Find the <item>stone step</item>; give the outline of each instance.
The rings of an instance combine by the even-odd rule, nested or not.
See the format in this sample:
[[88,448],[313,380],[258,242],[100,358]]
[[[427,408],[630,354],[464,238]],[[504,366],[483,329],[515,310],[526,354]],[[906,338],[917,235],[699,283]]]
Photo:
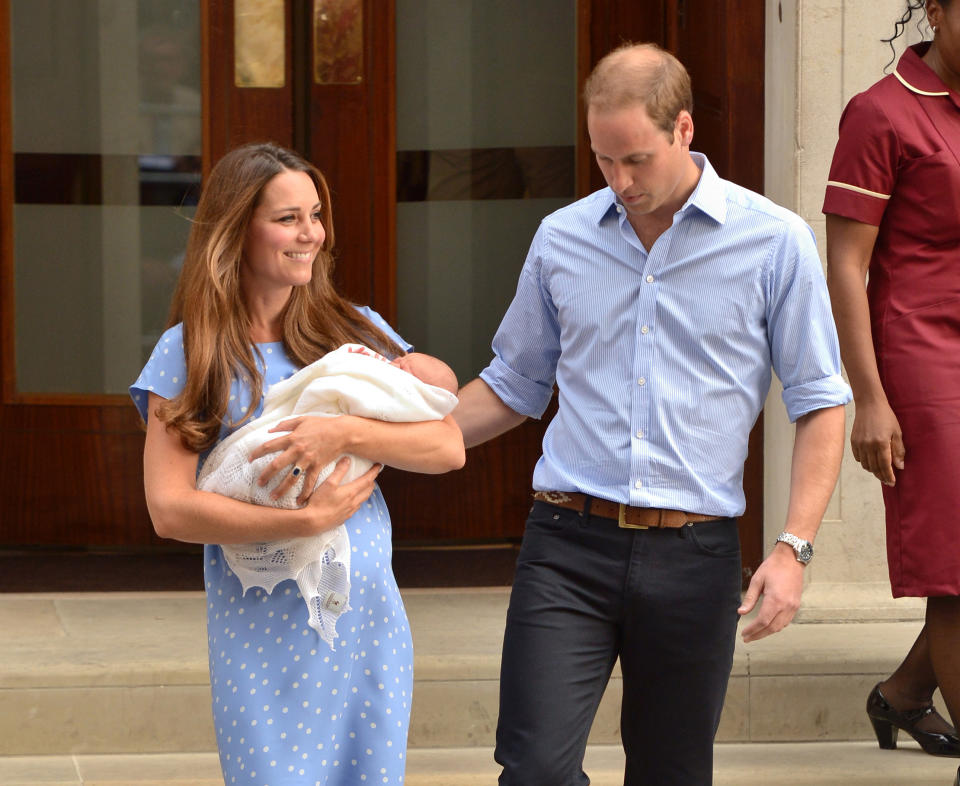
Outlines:
[[[199,593],[114,593],[110,594],[0,595],[0,755],[197,753],[215,750],[209,699],[203,594]],[[718,742],[778,742],[868,740],[873,735],[862,708],[871,686],[897,664],[919,631],[919,621],[875,623],[794,624],[776,636],[748,645],[738,644]],[[508,594],[506,589],[412,590],[403,592],[415,641],[415,686],[410,738],[411,748],[492,747],[497,718],[499,655]],[[615,672],[591,733],[591,744],[619,743],[620,672]]]
[[[943,786],[951,785],[959,761],[926,756],[912,743],[904,751],[880,751],[875,744],[858,742],[822,743],[720,744],[716,746],[714,786]],[[186,754],[88,755],[33,757],[0,757],[0,786],[218,786],[222,785],[216,753]],[[485,747],[460,748],[417,748],[409,751],[406,786],[489,786],[496,781],[498,770],[492,758],[492,750]],[[623,782],[623,754],[618,746],[593,746],[589,746],[584,768],[594,786],[620,786]]]

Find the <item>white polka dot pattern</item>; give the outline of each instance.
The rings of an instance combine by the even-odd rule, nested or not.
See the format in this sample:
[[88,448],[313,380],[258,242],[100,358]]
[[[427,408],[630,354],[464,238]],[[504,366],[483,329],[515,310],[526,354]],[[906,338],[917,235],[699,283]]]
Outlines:
[[379,489],[347,523],[352,538],[368,556],[354,556],[352,570],[354,585],[365,590],[339,621],[337,649],[332,652],[307,625],[307,610],[293,581],[283,582],[269,594],[259,588],[242,595],[239,581],[228,568],[218,546],[205,546],[205,579],[208,602],[208,636],[215,725],[225,783],[270,786],[317,783],[329,786],[369,783],[402,785],[412,689],[412,642],[405,612],[392,572],[389,517]]
[[[308,610],[292,580],[277,585],[270,594],[256,588],[244,595],[238,578],[229,570],[218,546],[205,545],[204,575],[207,599],[209,658],[214,720],[225,784],[249,786],[353,786],[403,783],[413,677],[413,648],[405,611],[392,571],[391,525],[379,488],[347,523],[352,543],[360,547],[351,554],[352,609],[339,617],[337,649],[332,652],[307,624]],[[186,378],[181,325],[166,330],[129,394],[145,419],[149,391],[168,399],[180,393]],[[296,371],[281,343],[260,344],[265,389]],[[235,382],[230,397],[229,416],[238,421],[249,404],[249,390]],[[374,311],[359,309],[404,348],[411,348]],[[231,430],[225,426],[221,439]]]

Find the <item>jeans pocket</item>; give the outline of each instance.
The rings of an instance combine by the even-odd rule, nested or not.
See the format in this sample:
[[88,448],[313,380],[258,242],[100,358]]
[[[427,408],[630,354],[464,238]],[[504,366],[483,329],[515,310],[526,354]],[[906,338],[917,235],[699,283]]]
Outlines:
[[703,554],[716,557],[739,557],[740,551],[740,545],[737,520],[733,518],[702,522],[684,528],[691,543]]
[[541,532],[563,532],[576,526],[582,519],[577,512],[559,507],[537,500],[532,507],[526,522],[526,531]]

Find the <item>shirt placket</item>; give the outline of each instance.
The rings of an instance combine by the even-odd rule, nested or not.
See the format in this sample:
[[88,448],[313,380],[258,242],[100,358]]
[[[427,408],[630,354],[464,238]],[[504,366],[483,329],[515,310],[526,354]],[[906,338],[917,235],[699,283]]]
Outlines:
[[656,382],[653,362],[656,334],[657,297],[659,286],[658,276],[667,243],[658,241],[649,253],[644,250],[625,217],[621,213],[621,233],[637,251],[637,267],[641,278],[635,326],[635,344],[633,374],[634,381],[630,415],[630,474],[628,492],[629,504],[636,506],[651,506],[651,490],[647,484],[651,475],[649,442],[652,426],[652,401]]

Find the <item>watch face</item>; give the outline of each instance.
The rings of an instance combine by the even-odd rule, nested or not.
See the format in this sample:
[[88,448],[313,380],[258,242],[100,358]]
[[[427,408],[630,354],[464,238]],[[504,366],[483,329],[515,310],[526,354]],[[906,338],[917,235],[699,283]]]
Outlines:
[[809,562],[812,558],[813,554],[813,550],[812,546],[808,543],[803,543],[799,548],[798,555],[799,559],[804,562]]

